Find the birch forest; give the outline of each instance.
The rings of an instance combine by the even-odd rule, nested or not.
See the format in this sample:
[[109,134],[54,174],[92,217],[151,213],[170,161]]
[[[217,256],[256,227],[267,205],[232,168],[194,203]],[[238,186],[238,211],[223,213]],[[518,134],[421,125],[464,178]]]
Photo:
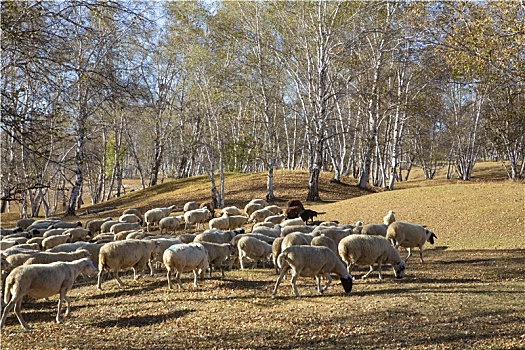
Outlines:
[[[42,210],[48,215],[62,211],[71,216],[83,205],[99,203],[121,194],[123,178],[139,178],[143,189],[160,183],[165,179],[208,175],[217,206],[224,206],[223,183],[226,172],[263,172],[268,174],[267,199],[273,201],[272,177],[275,169],[308,170],[308,201],[320,200],[318,186],[320,172],[331,172],[334,182],[340,182],[343,176],[355,178],[360,189],[373,186],[394,190],[398,182],[407,180],[413,167],[421,168],[426,178],[432,179],[438,170],[446,169],[448,177],[468,181],[477,160],[500,161],[513,182],[525,177],[525,7],[524,1],[248,1],[35,1],[1,1],[1,212],[17,204],[25,216],[33,216]],[[83,203],[82,198],[90,198],[91,203]]]

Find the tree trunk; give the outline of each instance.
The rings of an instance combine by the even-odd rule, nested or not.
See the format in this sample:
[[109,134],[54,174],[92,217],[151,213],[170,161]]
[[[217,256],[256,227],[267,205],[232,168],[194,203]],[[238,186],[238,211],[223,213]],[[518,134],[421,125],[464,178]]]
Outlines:
[[81,189],[83,184],[83,176],[82,167],[84,160],[84,142],[85,136],[84,131],[85,127],[84,122],[84,118],[82,115],[79,119],[79,124],[77,132],[77,144],[75,162],[75,182],[73,187],[71,193],[65,215],[68,216],[75,216],[76,205],[79,194],[81,193]]
[[275,201],[275,197],[273,192],[273,188],[274,168],[273,159],[269,162],[268,166],[267,181],[267,188],[266,199],[268,203],[272,203]]

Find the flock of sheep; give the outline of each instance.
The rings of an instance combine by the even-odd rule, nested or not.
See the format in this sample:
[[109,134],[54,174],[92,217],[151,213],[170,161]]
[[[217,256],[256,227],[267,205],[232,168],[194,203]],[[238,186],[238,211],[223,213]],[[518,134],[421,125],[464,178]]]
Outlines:
[[[362,278],[368,277],[376,265],[382,280],[382,265],[391,265],[396,278],[404,276],[405,263],[410,257],[412,248],[418,247],[422,263],[422,247],[427,241],[433,244],[436,235],[421,225],[396,221],[392,210],[383,219],[383,224],[369,224],[341,225],[334,221],[316,222],[314,218],[322,214],[304,207],[299,200],[290,200],[285,209],[275,205],[268,205],[263,199],[253,199],[242,209],[232,206],[220,209],[220,216],[215,217],[215,208],[208,203],[189,202],[184,205],[183,214],[174,217],[175,206],[150,209],[143,214],[137,209],[127,209],[116,221],[111,218],[89,220],[83,227],[81,222],[70,223],[54,218],[43,220],[21,219],[14,229],[2,229],[0,241],[3,301],[5,305],[0,322],[0,328],[4,325],[7,316],[13,309],[22,327],[29,328],[21,313],[23,297],[44,298],[59,294],[57,322],[61,322],[62,302],[66,301],[66,317],[70,311],[70,301],[67,294],[79,276],[95,277],[98,266],[97,288],[101,290],[104,279],[110,272],[120,286],[124,285],[118,273],[132,268],[134,280],[138,279],[148,264],[151,276],[159,266],[166,268],[168,288],[172,289],[171,277],[174,273],[179,289],[184,289],[181,279],[182,274],[192,271],[194,288],[207,270],[212,277],[213,271],[220,271],[223,278],[225,269],[239,267],[244,269],[249,259],[255,268],[260,262],[265,269],[267,263],[272,263],[278,276],[272,296],[276,296],[279,285],[287,273],[291,271],[291,283],[295,296],[300,296],[296,283],[298,277],[315,277],[318,292],[323,294],[332,281],[332,275],[339,277],[346,294],[352,290],[352,268],[357,265],[371,267]],[[409,255],[403,261],[398,250],[399,246],[407,249]],[[246,233],[244,228],[252,224],[251,232]],[[321,287],[322,280],[327,282]]]

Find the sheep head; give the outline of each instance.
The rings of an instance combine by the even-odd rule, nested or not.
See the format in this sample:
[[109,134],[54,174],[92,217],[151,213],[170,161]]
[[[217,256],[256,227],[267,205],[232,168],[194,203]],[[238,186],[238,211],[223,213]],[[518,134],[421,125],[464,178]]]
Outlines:
[[395,277],[399,279],[403,277],[404,276],[405,266],[404,262],[400,262],[400,263],[393,265],[393,269]]
[[340,278],[341,282],[346,294],[351,293],[353,284],[353,279],[351,275],[349,274],[346,275],[341,277]]

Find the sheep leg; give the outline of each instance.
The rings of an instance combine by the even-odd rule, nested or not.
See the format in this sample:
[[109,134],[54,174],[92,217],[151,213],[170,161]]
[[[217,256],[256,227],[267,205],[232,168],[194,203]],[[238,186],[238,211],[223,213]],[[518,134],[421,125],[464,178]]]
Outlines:
[[[6,305],[3,312],[2,317],[0,321],[0,328],[4,325],[7,315],[12,311],[16,305],[14,298],[12,298]],[[23,325],[19,317],[19,322]],[[18,319],[18,314],[17,317]]]
[[382,280],[383,278],[381,273],[382,269],[382,265],[380,260],[378,263],[378,269],[379,279]]
[[272,298],[275,298],[278,287],[282,280],[284,276],[288,270],[289,269],[288,266],[285,266],[281,268],[280,273],[275,286],[272,294]]
[[97,289],[101,290],[102,277],[104,276],[102,276],[104,272],[103,268],[102,270],[101,268],[98,274],[97,287]]
[[24,329],[29,329],[29,326],[23,318],[21,312],[22,298],[20,298],[16,303],[15,308],[14,308],[16,316]]
[[406,257],[405,262],[409,261],[408,260],[411,256],[411,248],[407,248],[408,254],[407,259]]
[[118,272],[119,272],[118,270],[114,270],[115,277],[120,287],[123,287],[125,285],[120,278]]
[[179,288],[180,289],[185,290],[182,284],[181,279],[182,272],[178,271],[177,270],[176,276]]
[[362,276],[362,279],[364,279],[368,277],[370,273],[374,270],[374,266],[372,265],[370,265],[370,269],[369,270],[366,274]]
[[[198,269],[194,269],[193,271],[194,275],[194,287],[197,288],[197,284],[199,272]],[[211,270],[211,267],[210,268]]]
[[169,290],[173,289],[172,288],[170,276],[171,274],[171,270],[168,266],[167,271],[168,269],[167,273],[168,287]]
[[419,247],[420,261],[420,263],[424,263],[422,255],[422,247]]
[[292,275],[291,282],[294,293],[296,297],[300,297],[297,286],[296,287],[296,282],[298,278],[299,274],[299,273],[292,269]]
[[[320,293],[322,293],[327,290],[331,283],[333,279],[332,278],[329,273],[326,273],[324,276],[327,281],[326,285],[320,290]],[[320,278],[319,279],[320,281]]]
[[240,265],[241,269],[244,269],[243,258],[242,250],[239,247],[239,257]]

